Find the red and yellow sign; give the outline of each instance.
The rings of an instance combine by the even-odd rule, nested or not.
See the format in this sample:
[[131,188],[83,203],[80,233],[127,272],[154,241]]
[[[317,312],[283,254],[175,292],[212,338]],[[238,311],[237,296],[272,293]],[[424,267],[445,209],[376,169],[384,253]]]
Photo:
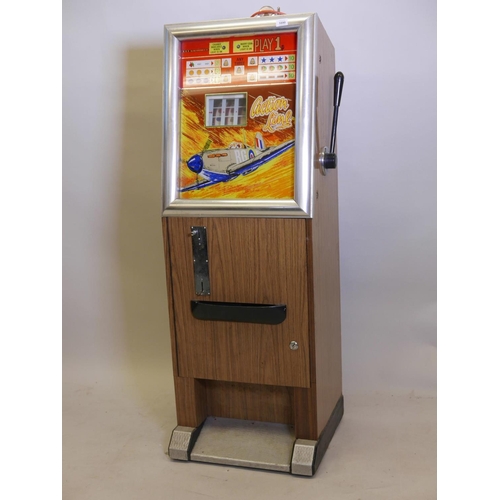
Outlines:
[[296,80],[296,56],[297,46],[296,33],[280,32],[276,34],[236,37],[226,37],[220,40],[211,38],[207,39],[188,40],[181,43],[181,88],[191,87],[221,85],[240,85],[266,83],[291,82]]

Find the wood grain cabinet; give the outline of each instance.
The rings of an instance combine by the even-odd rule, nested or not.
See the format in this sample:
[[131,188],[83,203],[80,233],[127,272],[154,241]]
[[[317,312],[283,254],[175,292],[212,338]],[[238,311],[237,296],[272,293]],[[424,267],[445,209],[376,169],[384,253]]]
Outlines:
[[[334,49],[316,14],[288,16],[279,28],[274,19],[262,18],[166,27],[164,191],[163,229],[177,418],[168,451],[173,459],[212,462],[282,471],[313,476],[343,415],[341,352],[337,170],[322,170],[317,156],[330,141],[335,64]],[[238,95],[245,120],[214,127],[209,118],[215,101],[231,105]],[[235,88],[221,87],[224,77]],[[201,36],[217,32],[215,39]],[[210,63],[221,70],[211,71]]]

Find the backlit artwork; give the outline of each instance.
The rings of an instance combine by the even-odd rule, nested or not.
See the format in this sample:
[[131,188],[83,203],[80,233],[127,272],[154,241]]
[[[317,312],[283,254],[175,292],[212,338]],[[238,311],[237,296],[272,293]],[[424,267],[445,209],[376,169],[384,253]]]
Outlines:
[[179,199],[294,199],[295,92],[296,66],[296,32],[276,35],[230,36],[223,39],[203,39],[182,41],[181,48],[180,114],[181,118],[180,134],[181,156],[179,163]]

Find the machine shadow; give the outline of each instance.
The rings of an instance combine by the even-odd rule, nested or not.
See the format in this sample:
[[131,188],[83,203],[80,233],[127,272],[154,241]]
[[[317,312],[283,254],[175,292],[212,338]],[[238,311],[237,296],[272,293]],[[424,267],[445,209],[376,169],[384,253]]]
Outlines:
[[119,210],[117,215],[119,267],[121,286],[122,309],[124,318],[125,372],[127,386],[148,410],[153,418],[169,433],[176,423],[173,389],[163,248],[161,221],[161,174],[163,46],[130,48],[126,53],[126,72],[124,83],[119,198]]

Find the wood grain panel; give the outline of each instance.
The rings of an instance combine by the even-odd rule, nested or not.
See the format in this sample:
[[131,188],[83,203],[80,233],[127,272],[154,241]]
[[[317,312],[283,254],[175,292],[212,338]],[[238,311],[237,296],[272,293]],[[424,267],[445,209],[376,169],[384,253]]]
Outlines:
[[[309,389],[294,388],[294,414],[296,437],[317,440],[325,428],[342,393],[340,301],[339,246],[338,229],[338,199],[337,170],[329,170],[326,176],[321,173],[318,164],[313,171],[314,195],[313,219],[306,220],[307,248],[309,321],[311,361],[311,384]],[[318,60],[316,131],[316,152],[322,151],[325,146],[329,147],[333,112],[333,85],[335,70],[335,56],[334,49],[321,23],[318,18],[317,23],[318,46],[319,50]]]
[[192,427],[197,427],[203,423],[207,415],[207,404],[205,388],[203,382],[195,379],[174,376],[174,386],[176,398],[176,403],[177,421],[178,425]]
[[207,397],[207,413],[212,416],[279,423],[292,424],[294,417],[292,407],[292,389],[280,386],[243,384],[206,380],[205,384]]
[[169,315],[169,320],[171,344],[172,361],[173,367],[174,375],[178,375],[177,350],[175,339],[175,326],[173,300],[172,278],[171,273],[171,264],[168,237],[168,227],[167,229],[168,219],[162,217],[163,242],[164,246],[165,262],[166,278],[167,296]]
[[168,219],[163,218],[162,222],[164,245],[166,274],[167,280],[167,295],[168,301],[172,359],[173,368],[177,418],[178,425],[196,427],[202,423],[206,417],[206,401],[205,388],[202,383],[194,379],[187,379],[179,377],[178,373],[177,352],[177,347],[175,333],[175,321],[174,298],[172,286],[171,267],[170,250],[168,238]]
[[[325,177],[318,168],[314,168],[315,199],[314,218],[307,221],[310,247],[307,252],[312,252],[312,267],[309,271],[313,281],[314,319],[314,349],[313,353],[316,391],[317,395],[317,423],[319,434],[326,425],[342,393],[341,338],[340,307],[339,235],[338,210],[338,176],[337,169],[329,170]],[[333,112],[333,80],[335,72],[335,54],[334,49],[321,23],[318,18],[318,46],[320,50],[321,62],[318,66],[318,104],[317,111],[319,148],[329,145]],[[338,168],[343,168],[341,153]],[[342,112],[340,112],[339,127],[341,131]]]
[[304,439],[317,440],[319,436],[320,432],[317,425],[317,409],[316,386],[313,382],[310,388],[294,388],[293,397],[295,436],[298,439]]
[[[171,218],[168,223],[175,313],[175,325],[179,376],[249,383],[308,387],[310,383],[306,263],[305,220],[298,219],[206,218]],[[287,319],[279,325],[269,325],[195,320],[191,314],[190,301],[203,299],[213,301],[287,305]],[[211,295],[203,297],[195,296],[190,226],[205,226],[207,230]],[[299,342],[299,350],[291,351],[289,345],[292,340]]]

